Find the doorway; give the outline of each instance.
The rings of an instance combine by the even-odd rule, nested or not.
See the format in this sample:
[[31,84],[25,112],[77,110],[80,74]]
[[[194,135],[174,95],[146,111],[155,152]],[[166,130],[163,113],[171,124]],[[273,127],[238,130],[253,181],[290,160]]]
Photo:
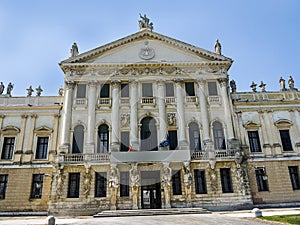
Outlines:
[[142,171],[141,174],[142,181],[141,192],[141,205],[143,209],[157,209],[161,208],[161,196],[160,175],[160,171]]

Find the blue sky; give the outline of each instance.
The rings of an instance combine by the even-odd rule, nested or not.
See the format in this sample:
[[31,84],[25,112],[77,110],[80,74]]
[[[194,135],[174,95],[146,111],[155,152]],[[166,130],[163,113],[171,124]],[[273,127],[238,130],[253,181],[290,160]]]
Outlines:
[[57,95],[57,89],[63,85],[63,74],[58,65],[59,62],[69,57],[69,51],[73,42],[77,42],[81,53],[139,31],[138,25],[139,13],[146,14],[154,24],[154,31],[190,44],[212,51],[216,39],[220,39],[223,54],[233,59],[234,63],[229,72],[230,78],[236,80],[238,91],[250,91],[249,86],[253,80],[257,83],[265,81],[267,91],[279,91],[278,77],[282,76],[287,80],[291,74],[294,78],[296,87],[300,89],[300,0],[253,0],[249,1],[237,0],[211,0],[207,1],[199,0],[175,0],[169,1],[163,0],[149,1],[135,0],[119,1],[115,0],[105,1],[87,0],[83,1],[75,0],[0,0],[0,60],[2,65],[0,79],[7,86],[8,82],[14,83],[13,96],[26,96],[26,89],[30,84],[35,88],[40,84],[44,90],[43,95]]

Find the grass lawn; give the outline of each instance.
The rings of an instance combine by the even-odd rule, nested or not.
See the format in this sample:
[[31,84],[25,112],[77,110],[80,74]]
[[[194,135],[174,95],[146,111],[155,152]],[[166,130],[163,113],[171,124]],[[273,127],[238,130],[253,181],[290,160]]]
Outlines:
[[286,215],[272,216],[258,217],[261,219],[271,221],[275,221],[285,223],[287,224],[300,225],[300,214],[298,215]]

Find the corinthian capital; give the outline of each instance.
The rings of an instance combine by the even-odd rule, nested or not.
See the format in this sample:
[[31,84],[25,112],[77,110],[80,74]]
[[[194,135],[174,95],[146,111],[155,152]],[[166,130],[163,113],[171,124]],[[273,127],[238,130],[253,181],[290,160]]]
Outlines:
[[218,79],[219,82],[221,87],[226,87],[228,82],[228,79],[226,78],[222,78]]

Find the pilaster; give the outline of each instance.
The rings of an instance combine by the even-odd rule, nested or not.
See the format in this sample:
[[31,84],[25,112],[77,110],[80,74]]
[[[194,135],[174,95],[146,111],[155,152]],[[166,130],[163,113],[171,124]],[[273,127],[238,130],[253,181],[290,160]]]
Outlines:
[[168,131],[168,126],[166,121],[166,117],[165,98],[165,91],[166,93],[165,86],[165,81],[162,79],[158,80],[157,81],[157,87],[158,93],[157,100],[159,119],[159,127],[160,125],[159,134],[159,140],[160,142],[164,140]]
[[205,143],[211,140],[209,130],[209,122],[208,109],[207,100],[205,94],[205,85],[206,81],[202,79],[200,79],[196,82],[198,82],[198,96],[200,105],[200,109],[201,113],[200,112],[202,126],[203,132],[203,139],[204,143]]
[[95,113],[96,105],[96,81],[92,81],[88,83],[88,116],[89,114],[87,125],[87,139],[86,144],[85,153],[95,153],[95,141],[94,143],[95,137],[95,129],[96,111]]
[[119,149],[119,143],[120,123],[120,115],[119,111],[120,103],[120,89],[121,81],[119,80],[113,80],[112,83],[112,115],[111,113],[112,119],[112,134],[111,151],[118,151]]
[[137,88],[138,84],[137,80],[133,79],[131,80],[129,80],[130,94],[130,103],[131,107],[130,116],[130,144],[131,144],[133,149],[135,150],[139,150],[138,131],[138,92]]

